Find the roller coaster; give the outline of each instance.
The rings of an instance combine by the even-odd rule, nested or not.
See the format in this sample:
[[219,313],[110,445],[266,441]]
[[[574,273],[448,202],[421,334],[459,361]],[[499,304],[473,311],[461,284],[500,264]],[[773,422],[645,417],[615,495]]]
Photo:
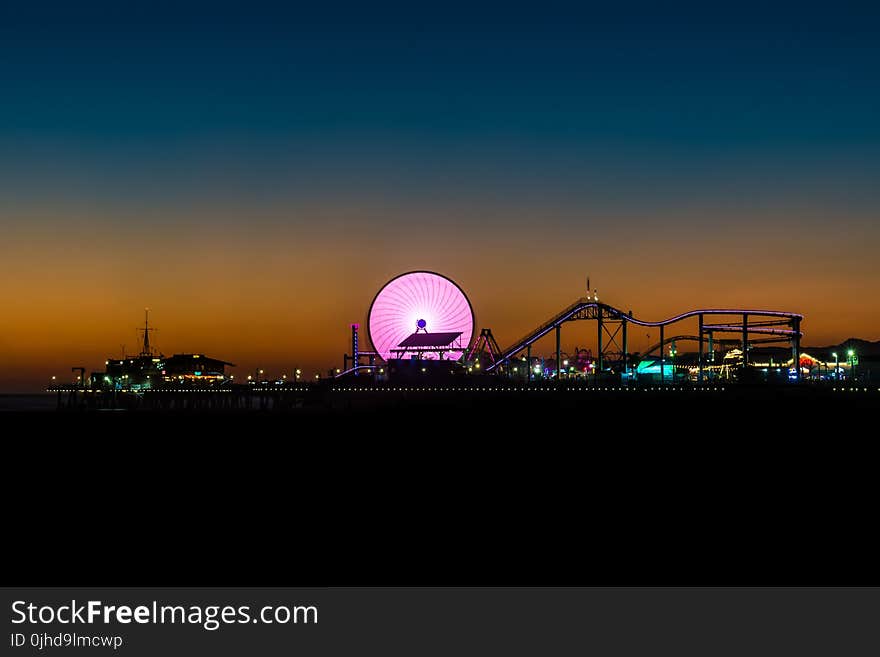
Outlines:
[[[713,343],[716,334],[738,333],[742,345],[743,365],[748,366],[749,353],[748,345],[755,342],[769,343],[790,342],[794,364],[800,361],[801,322],[804,315],[791,312],[753,309],[707,308],[691,310],[660,321],[648,321],[637,318],[632,314],[598,301],[597,296],[580,298],[499,353],[486,368],[486,372],[501,371],[513,359],[525,352],[530,361],[532,344],[555,330],[556,346],[556,363],[560,362],[562,325],[570,321],[591,320],[596,321],[598,342],[597,357],[597,372],[602,373],[607,365],[624,372],[630,366],[627,339],[628,324],[659,329],[661,339],[642,354],[648,355],[659,349],[661,372],[666,359],[663,347],[675,340],[695,340],[698,344],[698,380],[702,382],[706,363],[704,346],[708,343],[708,354],[713,354]],[[694,317],[698,318],[698,331],[696,335],[688,334],[666,336],[666,327]],[[749,336],[754,334],[762,336],[751,341]],[[800,368],[795,367],[796,377],[800,378]],[[713,319],[707,324],[707,316]]]

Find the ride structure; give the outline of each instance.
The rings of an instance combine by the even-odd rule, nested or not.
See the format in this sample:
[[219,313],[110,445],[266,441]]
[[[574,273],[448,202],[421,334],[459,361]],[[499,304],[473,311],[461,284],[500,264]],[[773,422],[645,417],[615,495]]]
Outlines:
[[[618,372],[628,372],[632,365],[628,349],[628,328],[630,324],[659,328],[660,340],[641,356],[645,356],[659,349],[661,373],[666,362],[665,346],[678,340],[693,339],[698,343],[698,381],[702,382],[706,363],[704,346],[708,343],[708,356],[714,358],[713,342],[716,334],[739,334],[742,347],[742,366],[749,367],[749,345],[755,341],[775,343],[787,342],[791,345],[793,362],[798,363],[800,359],[801,322],[804,315],[783,311],[754,309],[708,308],[691,310],[660,321],[649,321],[634,317],[632,311],[627,312],[599,301],[597,295],[582,297],[518,340],[502,352],[500,358],[485,369],[489,373],[504,367],[524,351],[530,361],[532,344],[555,330],[557,364],[561,357],[561,328],[568,321],[595,320],[597,337],[596,370],[600,375],[609,367]],[[696,335],[666,335],[667,328],[695,316],[698,320],[698,331]],[[758,340],[751,340],[751,335],[761,335]],[[796,378],[800,377],[799,368],[795,366]],[[559,378],[559,367],[555,375]]]
[[459,361],[466,352],[474,334],[475,326],[474,314],[469,300],[461,288],[452,280],[438,273],[427,271],[411,271],[393,278],[380,289],[370,306],[367,325],[370,339],[376,353],[384,360],[419,359]]

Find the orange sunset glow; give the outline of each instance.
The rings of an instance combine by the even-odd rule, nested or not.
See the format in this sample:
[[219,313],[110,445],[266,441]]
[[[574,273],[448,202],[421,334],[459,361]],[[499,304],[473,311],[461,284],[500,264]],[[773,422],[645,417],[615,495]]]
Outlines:
[[[805,346],[836,343],[852,335],[877,340],[880,303],[852,281],[880,283],[868,235],[850,235],[845,254],[834,254],[835,228],[812,222],[801,213],[718,217],[709,235],[696,216],[686,226],[656,234],[631,234],[623,222],[608,225],[584,211],[582,225],[572,225],[571,216],[543,217],[541,230],[529,228],[538,217],[538,208],[475,206],[452,205],[421,213],[417,207],[272,207],[252,214],[241,208],[189,208],[187,216],[136,214],[114,224],[117,214],[77,214],[68,209],[50,208],[21,222],[3,243],[2,276],[7,283],[0,346],[6,356],[0,384],[7,391],[37,390],[54,376],[67,381],[74,365],[100,371],[105,359],[139,351],[136,328],[143,324],[143,308],[150,307],[154,345],[165,353],[200,352],[236,363],[231,373],[243,377],[261,367],[275,377],[299,367],[308,375],[341,366],[343,353],[349,349],[349,322],[364,321],[371,299],[388,278],[411,269],[433,269],[454,278],[468,294],[477,316],[477,328],[490,327],[503,347],[584,293],[587,274],[605,301],[648,319],[661,319],[691,308],[732,306],[789,310],[804,313]],[[573,324],[563,332],[563,347],[595,347],[593,330]],[[631,349],[642,349],[658,337],[649,330],[631,332]],[[438,223],[447,228],[447,235],[435,235]]]

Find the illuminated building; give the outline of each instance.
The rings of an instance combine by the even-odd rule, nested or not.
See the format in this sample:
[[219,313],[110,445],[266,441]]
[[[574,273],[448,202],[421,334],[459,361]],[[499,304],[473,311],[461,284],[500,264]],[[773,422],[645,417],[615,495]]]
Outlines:
[[118,359],[108,359],[105,363],[105,371],[91,373],[91,387],[98,388],[142,390],[183,384],[216,385],[227,380],[225,368],[234,364],[200,354],[175,354],[169,357],[155,351],[151,346],[149,336],[154,329],[149,327],[147,310],[145,316],[144,328],[140,329],[143,334],[143,346],[140,355]]

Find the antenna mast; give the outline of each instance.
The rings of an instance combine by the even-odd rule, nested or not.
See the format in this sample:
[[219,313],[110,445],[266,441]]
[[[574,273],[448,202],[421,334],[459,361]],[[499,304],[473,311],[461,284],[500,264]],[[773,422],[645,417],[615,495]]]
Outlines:
[[591,296],[594,301],[598,301],[598,295],[597,290],[593,289],[590,284],[590,278],[591,277],[587,276],[587,296],[588,300]]
[[149,309],[145,307],[145,321],[144,328],[138,330],[143,332],[143,348],[140,356],[152,356],[152,351],[149,338],[149,332],[156,330],[149,327],[148,321]]

